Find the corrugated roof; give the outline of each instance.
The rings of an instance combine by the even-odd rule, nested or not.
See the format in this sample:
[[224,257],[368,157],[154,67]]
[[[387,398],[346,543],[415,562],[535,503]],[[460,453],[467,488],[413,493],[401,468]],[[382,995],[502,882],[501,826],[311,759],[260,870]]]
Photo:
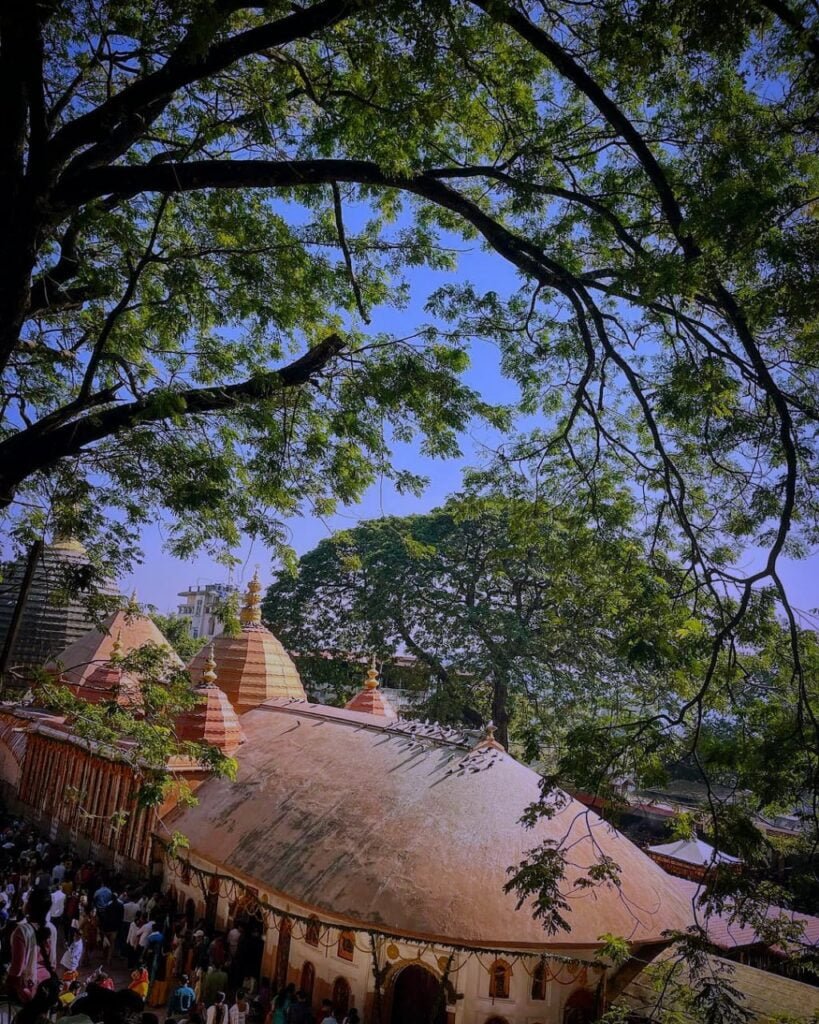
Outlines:
[[[705,916],[703,908],[699,906],[699,901],[705,891],[705,887],[696,882],[674,877],[675,884],[691,903],[697,915],[697,920],[706,930],[709,940],[720,949],[728,950],[762,944],[763,940],[751,924],[742,924],[736,921],[732,922],[730,912]],[[765,909],[765,914],[768,919],[774,921],[783,916],[792,922],[801,922],[804,929],[800,942],[802,946],[819,947],[819,918],[777,906],[771,905]]]
[[700,839],[683,839],[668,843],[648,847],[648,852],[698,866],[707,866],[715,864],[737,864],[742,863],[740,859],[717,850],[711,845]]

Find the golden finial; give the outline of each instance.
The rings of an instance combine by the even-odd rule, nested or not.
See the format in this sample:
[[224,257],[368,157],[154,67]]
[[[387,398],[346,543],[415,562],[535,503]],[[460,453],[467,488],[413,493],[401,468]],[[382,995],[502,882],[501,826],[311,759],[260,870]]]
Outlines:
[[261,623],[261,585],[259,581],[257,568],[248,586],[244,605],[240,613],[240,620],[243,625],[250,624],[257,624]]
[[122,631],[120,627],[117,632],[112,648],[111,655],[111,660],[121,660],[123,656]]
[[378,675],[378,671],[376,665],[376,657],[373,653],[371,664],[364,682],[365,689],[370,690],[377,688],[379,684]]
[[203,685],[215,685],[217,678],[215,656],[214,651],[214,647],[211,643],[209,652],[202,678]]
[[128,603],[125,610],[127,615],[135,615],[140,613],[139,605],[137,601],[137,591],[135,587],[132,592]]
[[505,749],[501,743],[494,737],[497,731],[497,727],[491,719],[486,725],[484,729],[484,733],[481,739],[473,749],[478,750],[490,748],[503,751]]

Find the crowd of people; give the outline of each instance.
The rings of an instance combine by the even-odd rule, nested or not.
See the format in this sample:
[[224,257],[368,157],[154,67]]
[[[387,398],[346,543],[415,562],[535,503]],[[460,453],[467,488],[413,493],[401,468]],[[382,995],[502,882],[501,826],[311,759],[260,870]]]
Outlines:
[[261,923],[232,922],[226,932],[215,931],[196,918],[192,901],[180,912],[173,898],[144,883],[134,883],[40,836],[27,822],[0,814],[0,961],[5,967],[5,999],[16,1024],[45,1024],[45,1020],[66,1017],[66,1024],[103,1021],[117,1024],[141,1010],[141,1024],[157,1024],[164,1015],[167,1024],[362,1024],[357,1011],[351,1008],[341,1021],[327,999],[315,1013],[308,994],[289,984],[278,991],[263,977],[259,983],[264,945]]

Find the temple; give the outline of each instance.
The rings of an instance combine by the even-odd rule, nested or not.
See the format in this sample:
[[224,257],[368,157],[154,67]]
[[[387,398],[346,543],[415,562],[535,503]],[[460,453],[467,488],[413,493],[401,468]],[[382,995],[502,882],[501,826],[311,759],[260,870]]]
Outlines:
[[[181,741],[206,741],[237,761],[236,780],[216,776],[184,757],[168,767],[186,776],[198,799],[194,806],[139,807],[136,762],[80,738],[69,721],[32,706],[0,704],[0,773],[6,804],[80,850],[119,869],[162,876],[181,908],[219,928],[242,922],[261,937],[260,974],[280,985],[291,982],[308,992],[314,1004],[329,997],[342,1015],[354,1005],[369,1024],[552,1024],[582,1024],[600,1015],[668,944],[668,931],[686,929],[692,921],[691,895],[648,856],[591,810],[562,793],[530,829],[520,823],[527,809],[541,800],[540,778],[497,743],[491,724],[479,735],[399,717],[381,691],[374,661],[358,693],[342,708],[307,702],[295,664],[261,620],[258,577],[248,586],[238,635],[220,634],[187,665],[197,704],[175,722]],[[89,700],[135,701],[140,686],[120,665],[124,654],[146,643],[165,643],[156,626],[133,609],[124,609],[65,648],[48,666],[54,676]],[[507,889],[510,870],[537,848],[567,850],[557,894],[558,917],[538,918],[533,901]],[[605,957],[607,935],[626,939],[630,956],[616,965]],[[595,880],[590,870],[603,857],[620,866],[616,880]],[[167,844],[171,832],[186,836],[187,848]]]

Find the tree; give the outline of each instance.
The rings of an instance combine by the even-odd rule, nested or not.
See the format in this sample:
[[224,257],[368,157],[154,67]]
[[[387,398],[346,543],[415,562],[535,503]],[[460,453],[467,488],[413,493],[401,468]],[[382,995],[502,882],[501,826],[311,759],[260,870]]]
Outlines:
[[196,638],[191,635],[189,624],[183,617],[172,615],[164,615],[152,611],[151,618],[168,641],[173,649],[186,664],[201,648],[208,641],[208,637],[200,637]]
[[[167,4],[48,1],[37,5],[7,5],[0,17],[0,80],[8,115],[0,133],[0,410],[0,498],[12,511],[21,543],[41,537],[51,511],[114,541],[163,507],[177,519],[172,542],[181,553],[217,538],[231,544],[243,528],[281,542],[281,516],[310,505],[323,514],[389,471],[407,488],[420,481],[390,467],[389,443],[418,438],[429,453],[451,454],[470,415],[488,411],[458,377],[473,339],[489,339],[521,392],[520,412],[539,419],[538,429],[503,445],[503,465],[524,464],[532,478],[558,454],[573,460],[577,488],[594,504],[612,472],[626,476],[655,552],[672,551],[680,567],[676,599],[695,612],[688,634],[700,654],[690,692],[674,709],[622,715],[614,735],[622,751],[695,737],[714,705],[741,716],[749,706],[723,676],[726,666],[747,684],[743,658],[762,607],[775,602],[790,632],[775,642],[785,711],[799,750],[816,750],[819,732],[804,635],[780,577],[779,559],[809,550],[817,535],[817,91],[819,40],[816,9],[803,0],[575,2],[517,4],[501,0],[322,0],[303,7],[238,0],[171,0]],[[428,302],[429,324],[412,324],[400,340],[376,328],[381,305],[404,302],[412,266],[450,267],[465,240],[514,268],[521,286],[510,296],[460,280],[440,287]]]
[[[370,227],[353,262],[338,188],[331,220],[318,194],[301,193],[305,209],[291,218],[288,202],[272,203],[266,194],[207,187],[179,198],[147,190],[59,198],[63,187],[93,171],[221,155],[229,167],[234,149],[278,151],[271,119],[302,102],[291,91],[297,48],[320,46],[359,5],[335,0],[295,13],[285,4],[214,3],[133,4],[49,3],[4,11],[0,25],[0,75],[10,100],[0,150],[4,234],[0,267],[0,506],[11,510],[22,543],[38,538],[57,517],[97,544],[103,531],[132,532],[160,506],[176,519],[171,545],[182,555],[206,543],[236,544],[243,528],[280,544],[283,534],[268,512],[290,514],[305,505],[327,514],[336,500],[352,501],[381,473],[389,473],[388,427],[424,434],[430,452],[453,453],[456,432],[482,404],[454,376],[464,359],[459,345],[401,342],[361,330],[368,306],[403,299],[393,271],[408,262],[446,262],[432,238],[415,237],[391,254]],[[418,486],[407,473],[398,484]]]
[[[157,807],[171,795],[177,804],[196,802],[189,783],[179,766],[193,763],[230,778],[235,777],[236,761],[208,742],[182,739],[177,733],[177,718],[195,709],[202,699],[191,686],[189,675],[176,659],[171,658],[167,647],[147,643],[124,655],[115,653],[110,660],[111,669],[120,673],[120,682],[111,692],[110,699],[90,702],[76,695],[71,688],[43,673],[33,691],[37,705],[67,717],[74,735],[92,743],[103,758],[127,764],[139,781],[138,797],[140,805]],[[67,797],[82,804],[88,794],[72,791]],[[124,820],[125,811],[121,807],[114,810],[114,818]]]
[[288,648],[301,651],[328,651],[340,655],[412,653],[437,682],[436,693],[425,712],[439,719],[462,721],[466,709],[474,707],[497,724],[499,740],[558,762],[567,728],[597,718],[598,712],[639,689],[641,673],[654,669],[654,688],[670,687],[673,670],[685,660],[686,644],[663,660],[637,655],[650,644],[672,648],[675,633],[689,613],[673,605],[674,572],[665,581],[645,556],[631,524],[633,504],[625,492],[614,492],[595,508],[562,492],[554,480],[550,494],[513,493],[510,486],[461,494],[427,515],[381,518],[332,535],[300,559],[295,576],[284,571],[266,593],[264,614]]
[[[1,73],[10,112],[0,144],[4,234],[0,256],[0,365],[5,423],[0,450],[0,493],[7,504],[25,488],[90,506],[118,504],[137,522],[159,504],[180,518],[176,545],[184,550],[215,536],[235,541],[239,526],[281,537],[269,512],[352,499],[389,464],[384,424],[403,441],[418,427],[432,451],[447,454],[477,401],[455,378],[468,337],[487,336],[500,345],[505,370],[522,384],[525,409],[548,412],[550,431],[532,440],[526,450],[571,446],[589,484],[600,459],[627,462],[659,528],[684,537],[694,580],[715,598],[737,588],[743,597],[714,643],[721,647],[758,583],[769,580],[785,598],[775,566],[790,536],[810,541],[815,525],[814,250],[816,28],[808,5],[639,3],[626,9],[568,2],[544,10],[492,2],[324,0],[301,9],[231,0],[124,5],[53,1],[3,13]],[[462,284],[441,289],[430,309],[452,327],[426,330],[423,348],[363,330],[380,303],[402,300],[402,267],[452,265],[442,245],[452,233],[476,238],[521,272],[521,291],[508,301]],[[766,549],[760,567],[743,575],[726,556],[725,535]]]

